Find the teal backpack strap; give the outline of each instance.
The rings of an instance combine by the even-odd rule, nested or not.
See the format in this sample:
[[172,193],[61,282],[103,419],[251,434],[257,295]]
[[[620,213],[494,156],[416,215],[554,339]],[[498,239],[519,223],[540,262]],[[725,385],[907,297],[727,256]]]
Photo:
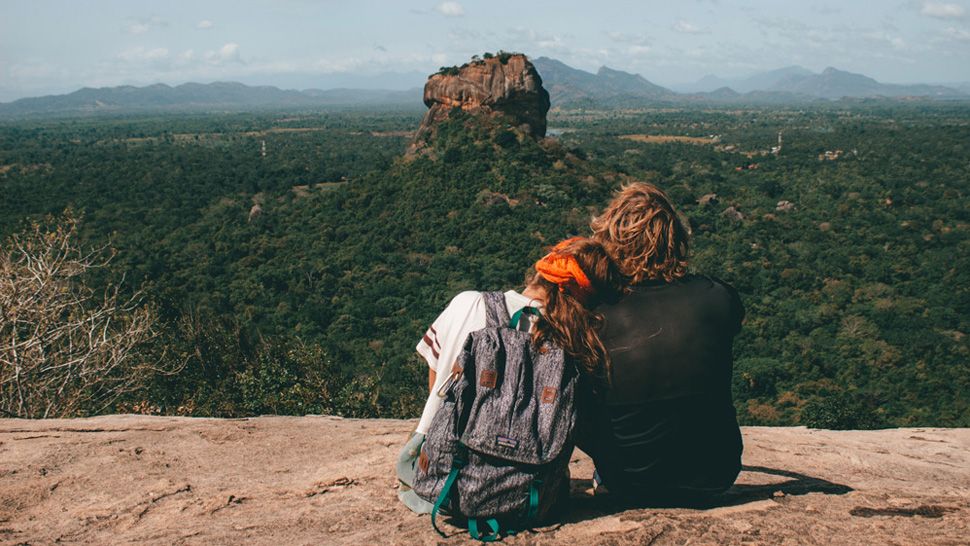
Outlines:
[[440,493],[434,504],[431,514],[431,520],[433,528],[443,537],[447,539],[447,535],[441,531],[436,522],[436,517],[442,506],[448,499],[450,495],[452,487],[458,476],[462,467],[465,465],[465,461],[456,453],[453,458],[452,468]]
[[[492,542],[498,540],[503,532],[507,535],[514,535],[518,532],[511,528],[503,530],[500,524],[495,518],[491,518],[480,521],[476,518],[468,518],[468,524],[469,534],[473,539],[485,542]],[[539,491],[538,487],[542,484],[542,480],[535,479],[530,485],[528,497],[527,511],[524,520],[527,529],[531,529],[535,522],[535,518],[538,512],[539,502]],[[487,525],[491,532],[484,534],[480,531],[480,523]]]
[[476,518],[468,518],[468,527],[470,536],[474,539],[484,542],[492,542],[496,540],[500,537],[500,526],[497,520],[493,518],[490,518],[483,521],[490,528],[491,532],[487,534],[480,533],[479,528],[479,520]]
[[526,520],[527,526],[531,528],[538,511],[539,501],[539,493],[538,486],[542,484],[541,480],[535,479],[530,485],[528,503],[528,507],[526,515]]
[[[447,539],[447,535],[437,526],[436,518],[443,504],[448,501],[452,488],[465,463],[460,457],[456,454],[453,460],[453,466],[438,497],[435,502],[431,514],[432,527],[443,537]],[[492,517],[483,521],[492,530],[487,534],[482,534],[479,530],[478,523],[478,519],[471,517],[468,521],[469,532],[472,538],[485,542],[492,542],[500,538],[500,526],[497,520]]]
[[528,306],[520,309],[513,314],[509,323],[509,327],[513,329],[518,329],[519,324],[524,313],[525,314],[529,314],[537,317],[541,317],[541,313],[539,309],[535,307],[528,307]]

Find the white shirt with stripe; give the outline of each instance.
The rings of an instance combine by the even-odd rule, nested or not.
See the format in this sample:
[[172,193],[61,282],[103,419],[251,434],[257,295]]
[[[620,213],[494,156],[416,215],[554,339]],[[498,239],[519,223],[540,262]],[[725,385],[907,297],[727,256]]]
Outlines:
[[[453,364],[460,353],[469,334],[486,326],[486,305],[481,292],[473,291],[465,291],[454,297],[446,308],[434,321],[417,345],[416,350],[436,373],[435,382],[424,408],[416,433],[426,434],[436,413],[440,407],[443,399],[436,394],[451,373]],[[510,315],[522,308],[530,305],[538,306],[537,302],[515,291],[510,290],[504,293],[506,306]]]

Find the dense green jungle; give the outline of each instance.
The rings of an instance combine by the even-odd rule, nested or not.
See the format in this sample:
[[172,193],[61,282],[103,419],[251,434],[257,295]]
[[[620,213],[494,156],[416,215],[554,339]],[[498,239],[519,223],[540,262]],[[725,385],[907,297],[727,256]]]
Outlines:
[[549,116],[552,137],[536,142],[497,120],[452,116],[422,155],[403,156],[424,111],[335,111],[13,121],[0,123],[0,246],[37,221],[43,230],[74,219],[82,247],[109,247],[113,259],[84,278],[96,290],[143,291],[143,303],[156,309],[155,335],[138,349],[141,360],[171,364],[174,373],[145,374],[137,388],[116,401],[109,411],[211,416],[325,413],[369,417],[417,417],[423,404],[427,370],[413,348],[433,319],[460,290],[520,288],[529,265],[562,237],[587,233],[587,222],[625,180],[649,180],[666,189],[692,225],[692,269],[724,279],[739,290],[748,315],[735,347],[734,395],[741,424],[858,428],[894,426],[970,426],[970,194],[970,106],[864,102],[838,106],[720,109],[554,110]]

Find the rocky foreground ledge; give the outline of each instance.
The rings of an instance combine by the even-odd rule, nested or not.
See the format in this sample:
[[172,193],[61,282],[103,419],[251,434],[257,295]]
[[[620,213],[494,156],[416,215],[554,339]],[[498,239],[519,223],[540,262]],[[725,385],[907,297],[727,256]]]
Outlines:
[[[213,544],[435,544],[443,541],[431,528],[427,517],[412,516],[396,499],[392,464],[414,421],[359,420],[330,417],[268,417],[228,420],[118,415],[76,420],[0,420],[0,544],[94,543]],[[592,462],[578,450],[572,463],[574,508],[565,522],[506,539],[507,544],[968,544],[970,535],[970,429],[906,429],[834,432],[792,428],[745,428],[745,469],[737,484],[713,506],[704,509],[660,508],[622,510],[612,506],[607,495],[591,496]],[[449,527],[451,544],[470,542],[465,532]]]

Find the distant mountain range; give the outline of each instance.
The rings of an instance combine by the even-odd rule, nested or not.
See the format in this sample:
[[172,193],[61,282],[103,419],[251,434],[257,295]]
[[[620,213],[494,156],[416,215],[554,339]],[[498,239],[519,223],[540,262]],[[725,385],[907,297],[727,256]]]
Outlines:
[[746,93],[754,91],[762,91],[770,89],[786,78],[813,76],[811,71],[800,66],[791,66],[759,73],[742,79],[725,79],[712,75],[707,75],[693,84],[689,84],[675,87],[677,91],[687,93],[709,92],[721,88],[727,87],[739,93]]
[[[970,100],[970,83],[947,86],[918,84],[910,85],[884,84],[864,75],[828,68],[818,74],[797,65],[760,73],[741,79],[724,79],[708,75],[693,84],[677,87],[678,92],[653,83],[642,76],[603,66],[595,73],[583,71],[551,58],[540,57],[533,60],[554,106],[584,105],[606,107],[687,103],[772,104],[823,101],[845,98],[885,98],[918,97],[925,99],[947,99]],[[190,83],[174,86],[158,84],[141,87],[126,86],[99,88],[84,88],[69,94],[19,99],[9,103],[0,103],[0,116],[62,115],[159,111],[238,111],[275,108],[311,108],[369,106],[421,107],[422,90],[329,89],[285,90],[270,86],[249,86],[234,82],[217,82],[208,84]]]
[[145,111],[211,111],[216,110],[237,111],[250,109],[331,107],[381,105],[421,106],[421,88],[408,90],[336,89],[283,90],[272,86],[249,86],[235,82],[215,82],[210,84],[188,83],[172,87],[164,84],[156,84],[143,87],[124,86],[97,88],[84,88],[68,94],[20,99],[9,103],[0,103],[0,116],[15,116],[53,114],[117,113]]
[[622,97],[645,99],[675,99],[677,93],[649,81],[639,75],[612,69],[605,66],[601,67],[596,74],[573,68],[560,61],[540,56],[532,61],[543,80],[543,85],[549,91],[552,104],[563,104],[585,99],[600,99]]
[[630,104],[647,100],[667,102],[695,101],[757,103],[799,102],[848,98],[882,98],[919,97],[936,99],[951,98],[970,98],[963,89],[933,85],[905,85],[885,84],[863,75],[839,70],[830,67],[818,74],[799,66],[792,66],[756,74],[743,79],[727,80],[707,75],[688,89],[681,88],[679,92],[657,85],[638,75],[620,71],[603,66],[595,74],[574,68],[554,59],[539,57],[533,61],[551,95],[552,103],[562,105],[585,102],[620,104]]
[[845,97],[951,97],[963,94],[955,89],[942,86],[919,84],[902,85],[881,83],[869,77],[828,67],[821,74],[791,74],[780,79],[767,90],[786,92],[828,99],[835,99]]
[[728,87],[739,93],[765,92],[786,93],[810,97],[826,99],[873,97],[953,97],[970,93],[970,84],[964,83],[951,86],[916,84],[902,85],[881,83],[867,76],[840,70],[830,67],[817,74],[801,66],[792,66],[760,73],[742,79],[726,80],[709,74],[693,84],[677,86],[677,91],[699,93],[710,92],[719,88]]

